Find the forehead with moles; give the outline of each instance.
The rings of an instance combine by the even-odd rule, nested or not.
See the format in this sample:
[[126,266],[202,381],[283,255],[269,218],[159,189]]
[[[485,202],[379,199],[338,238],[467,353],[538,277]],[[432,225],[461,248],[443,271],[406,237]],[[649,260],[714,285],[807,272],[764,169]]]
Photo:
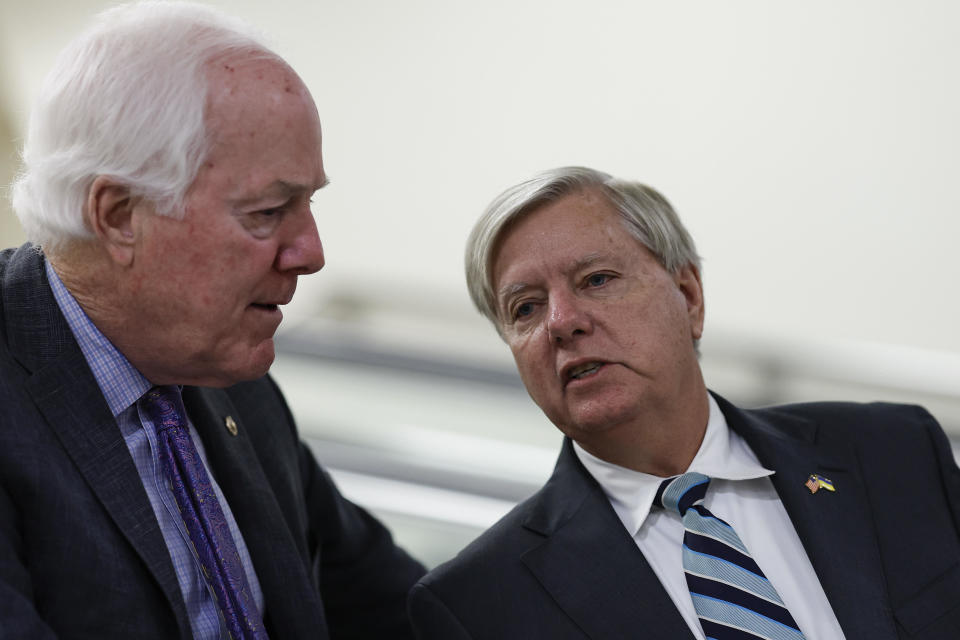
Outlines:
[[[266,174],[277,167],[269,159],[271,153],[282,141],[277,137],[306,140],[315,136],[319,155],[321,136],[319,119],[313,99],[299,76],[283,61],[265,54],[250,56],[237,55],[211,60],[207,71],[208,91],[205,117],[208,143],[206,158],[192,188],[202,183],[199,178],[212,171],[218,175],[224,167],[217,166],[217,161],[226,162],[233,175],[223,177],[236,198],[264,194],[244,193],[272,177]],[[270,187],[283,190],[308,185],[286,185],[281,182]],[[229,160],[244,159],[242,167],[234,166]]]
[[[282,60],[267,54],[251,55],[234,54],[217,58],[208,63],[207,74],[207,98],[206,115],[209,128],[215,140],[217,132],[243,117],[276,115],[273,111],[292,98],[316,110],[312,98],[303,82],[292,68]],[[254,138],[260,130],[251,128],[246,134]]]

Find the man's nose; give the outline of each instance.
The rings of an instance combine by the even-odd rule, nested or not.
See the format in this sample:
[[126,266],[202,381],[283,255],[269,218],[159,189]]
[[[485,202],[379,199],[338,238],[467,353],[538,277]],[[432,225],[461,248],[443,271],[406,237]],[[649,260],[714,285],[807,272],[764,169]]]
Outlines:
[[550,340],[558,344],[568,341],[579,335],[584,335],[592,332],[592,321],[583,304],[572,292],[553,292],[550,297],[547,313],[547,327]]
[[313,215],[308,207],[296,214],[295,225],[290,234],[290,238],[280,249],[276,266],[278,271],[285,272],[293,272],[299,275],[305,275],[317,272],[324,266],[325,262],[322,244]]

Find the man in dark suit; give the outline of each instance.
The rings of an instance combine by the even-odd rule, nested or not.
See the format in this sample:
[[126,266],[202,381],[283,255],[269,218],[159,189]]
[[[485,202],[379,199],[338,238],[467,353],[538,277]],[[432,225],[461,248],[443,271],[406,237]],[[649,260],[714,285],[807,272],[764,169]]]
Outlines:
[[696,356],[705,318],[699,260],[692,240],[668,202],[654,190],[586,168],[568,167],[543,173],[497,197],[474,227],[467,248],[467,278],[472,298],[509,345],[530,395],[566,437],[555,471],[546,485],[453,559],[428,574],[411,592],[410,606],[415,632],[423,640],[706,638],[941,639],[960,638],[960,475],[941,427],[923,408],[884,404],[815,403],[746,411],[707,391]]
[[293,70],[238,23],[206,7],[178,3],[148,3],[111,9],[61,55],[43,88],[24,149],[25,171],[14,188],[14,205],[32,243],[0,255],[0,638],[410,638],[405,595],[424,569],[395,545],[383,525],[342,497],[299,439],[289,410],[267,371],[274,357],[273,336],[299,277],[323,267],[323,253],[310,205],[312,194],[325,184],[318,115],[310,93]]

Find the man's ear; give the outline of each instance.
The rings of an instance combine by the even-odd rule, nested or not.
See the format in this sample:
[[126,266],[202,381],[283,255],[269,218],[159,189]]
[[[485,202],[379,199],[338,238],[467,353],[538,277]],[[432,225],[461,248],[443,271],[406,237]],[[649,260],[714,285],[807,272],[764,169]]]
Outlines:
[[688,263],[674,275],[675,282],[685,299],[692,332],[692,339],[699,340],[702,336],[705,312],[703,290],[699,269],[694,265]]
[[126,266],[132,263],[134,254],[135,236],[133,221],[133,212],[137,199],[132,197],[128,187],[109,176],[98,176],[89,189],[85,214],[87,225],[113,260],[119,265]]

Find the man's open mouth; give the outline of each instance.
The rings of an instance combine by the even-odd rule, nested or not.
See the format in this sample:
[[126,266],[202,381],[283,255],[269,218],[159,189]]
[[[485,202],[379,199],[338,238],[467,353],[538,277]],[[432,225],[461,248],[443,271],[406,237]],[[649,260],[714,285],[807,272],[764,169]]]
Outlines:
[[597,361],[583,364],[573,368],[567,373],[567,378],[570,380],[577,380],[585,378],[595,374],[605,363]]

